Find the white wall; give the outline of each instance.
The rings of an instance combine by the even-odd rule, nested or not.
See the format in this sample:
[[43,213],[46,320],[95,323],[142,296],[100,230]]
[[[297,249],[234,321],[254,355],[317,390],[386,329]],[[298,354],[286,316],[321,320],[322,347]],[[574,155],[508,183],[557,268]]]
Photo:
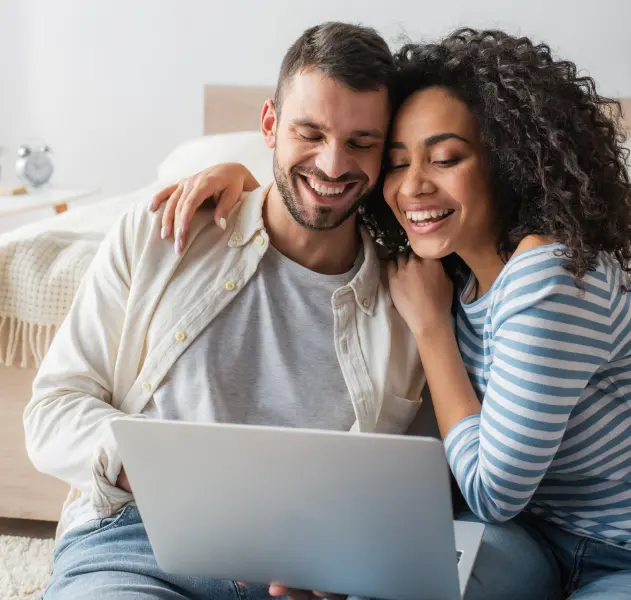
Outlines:
[[[207,83],[274,84],[283,51],[306,27],[324,20],[347,20],[375,26],[392,42],[404,31],[413,38],[431,39],[459,25],[503,28],[542,40],[592,74],[605,94],[631,96],[631,0],[476,0],[403,0],[321,0],[317,2],[293,0],[107,0],[0,0],[0,45],[3,29],[14,30],[1,74],[3,103],[7,89],[12,109],[0,111],[0,146],[7,130],[11,144],[32,135],[43,136],[55,150],[58,184],[98,186],[110,191],[141,185],[153,178],[155,166],[176,143],[200,134],[202,125],[202,87]],[[20,45],[26,47],[20,59],[26,64],[16,73],[13,59]]]
[[28,122],[32,111],[29,102],[28,86],[29,82],[28,73],[28,67],[30,63],[30,50],[22,38],[21,32],[25,30],[25,13],[23,4],[9,0],[0,0],[0,148],[4,148],[4,155],[0,154],[0,166],[6,176],[12,165],[12,154],[21,141],[21,137],[28,131]]

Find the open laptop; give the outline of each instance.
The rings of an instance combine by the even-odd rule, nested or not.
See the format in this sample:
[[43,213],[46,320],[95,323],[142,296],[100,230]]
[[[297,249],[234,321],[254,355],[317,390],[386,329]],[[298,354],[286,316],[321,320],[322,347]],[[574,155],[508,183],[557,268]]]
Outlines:
[[111,424],[157,563],[165,571],[173,574],[262,583],[280,582],[290,587],[391,600],[456,600],[463,596],[480,545],[484,525],[452,521],[448,468],[440,440],[430,438],[237,425],[122,419]]

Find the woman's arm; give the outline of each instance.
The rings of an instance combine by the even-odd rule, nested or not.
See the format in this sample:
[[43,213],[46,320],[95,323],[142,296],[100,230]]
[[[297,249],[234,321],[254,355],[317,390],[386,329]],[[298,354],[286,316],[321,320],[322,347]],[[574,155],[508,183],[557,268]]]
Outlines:
[[[603,290],[584,280],[585,295],[581,297],[570,274],[565,271],[559,259],[553,267],[525,278],[513,264],[514,273],[503,276],[503,283],[494,300],[492,336],[492,359],[483,403],[479,403],[459,351],[453,331],[436,318],[411,320],[426,323],[425,327],[413,327],[430,389],[437,419],[451,468],[467,502],[476,515],[483,520],[501,522],[516,516],[528,504],[553,460],[563,439],[570,415],[594,372],[609,358],[611,351],[610,299],[603,299]],[[419,296],[422,289],[437,285],[426,278],[409,297]]]

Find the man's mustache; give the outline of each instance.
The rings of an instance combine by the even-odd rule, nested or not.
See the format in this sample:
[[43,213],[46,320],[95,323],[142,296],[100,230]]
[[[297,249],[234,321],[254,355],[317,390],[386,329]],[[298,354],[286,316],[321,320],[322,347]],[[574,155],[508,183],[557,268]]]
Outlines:
[[342,184],[350,182],[365,181],[367,178],[363,172],[354,173],[348,172],[337,178],[332,178],[327,175],[323,171],[316,167],[294,167],[290,170],[292,175],[300,175],[306,177],[311,176],[321,181],[333,184]]

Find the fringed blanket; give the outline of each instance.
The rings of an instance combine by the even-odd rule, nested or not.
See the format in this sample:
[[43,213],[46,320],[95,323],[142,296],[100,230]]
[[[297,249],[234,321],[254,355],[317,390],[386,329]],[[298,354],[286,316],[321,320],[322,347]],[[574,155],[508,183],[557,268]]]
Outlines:
[[38,367],[50,345],[56,330],[67,315],[77,289],[103,238],[102,234],[59,232],[45,232],[26,240],[15,240],[0,244],[0,363],[7,366]]

